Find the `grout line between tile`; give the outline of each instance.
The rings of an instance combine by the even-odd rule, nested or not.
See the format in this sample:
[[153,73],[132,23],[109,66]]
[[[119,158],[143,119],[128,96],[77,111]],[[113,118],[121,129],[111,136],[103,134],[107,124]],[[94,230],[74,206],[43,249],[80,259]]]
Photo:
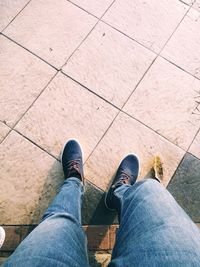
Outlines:
[[168,186],[168,184],[169,186],[174,177],[179,168],[183,161],[187,153],[186,151],[179,163],[176,169],[172,175],[171,174],[171,178],[168,183],[166,189]]
[[[102,20],[101,20],[106,13],[113,4],[114,4],[115,0],[114,0],[106,10],[91,30],[74,51],[70,56],[67,61],[61,68],[65,65],[66,65],[68,61],[75,52],[87,38],[99,22],[100,21],[101,21],[106,24],[112,28],[113,28],[134,41],[143,46],[157,55],[136,86],[121,108],[119,108],[108,101],[83,85],[69,76],[62,72],[65,75],[82,86],[89,91],[102,99],[114,107],[119,110],[117,114],[104,133],[95,147],[87,158],[85,162],[86,163],[89,158],[103,138],[110,128],[120,113],[121,112],[136,120],[151,130],[155,133],[161,136],[167,140],[169,142],[173,144],[184,151],[186,151],[185,150],[176,145],[160,134],[157,133],[152,129],[140,121],[133,117],[128,114],[122,110],[125,105],[140,83],[143,79],[146,74],[164,48],[167,43],[170,39],[180,24],[191,8],[191,6],[188,10],[170,37],[164,45],[159,54],[157,54],[153,51],[138,42],[134,39],[115,28],[110,25]],[[58,73],[58,69],[53,66],[38,56],[13,40],[4,34],[2,32],[2,35],[12,41],[26,50],[46,63],[52,67],[57,70],[57,72],[51,79],[45,87],[34,101],[13,127],[14,128],[23,117],[26,113],[33,105],[40,95],[44,92],[46,88],[49,84],[55,77]],[[47,153],[51,156],[57,160],[59,160],[41,147],[15,129],[12,129],[17,132],[24,137]],[[32,1],[30,0],[24,7],[15,17],[6,27],[3,31],[7,28],[10,23],[15,19],[17,15],[19,15],[24,8]],[[97,17],[78,6],[79,8],[80,8],[96,18],[98,18]],[[73,3],[69,0],[66,0],[76,6],[77,6],[77,5]],[[172,63],[173,65],[173,62],[169,62]]]
[[4,140],[5,140],[12,130],[12,128],[11,128],[5,124],[9,129],[8,133],[4,136],[0,143],[0,146],[2,144]]
[[200,79],[194,76],[190,73],[183,69],[177,65],[175,63],[171,62],[165,58],[160,55],[164,48],[175,32],[185,17],[188,13],[192,6],[189,6],[189,7],[185,14],[174,30],[173,32],[165,43],[164,45],[158,54],[153,51],[147,47],[131,37],[124,33],[119,30],[106,22],[102,20],[103,23],[107,24],[107,25],[115,30],[116,30],[130,39],[134,41],[145,48],[154,53],[156,56],[152,63],[151,64],[141,78],[136,86],[123,105],[121,109],[122,110],[125,105],[133,94],[139,85],[141,81],[142,81],[146,74],[149,70],[153,64],[159,56],[161,57],[170,63],[177,67],[191,76],[200,80]]
[[30,53],[34,56],[38,58],[39,59],[53,68],[57,71],[59,71],[59,69],[54,66],[39,56],[37,55],[36,54],[25,47],[23,46],[22,45],[11,38],[3,33],[0,34],[12,42],[24,49]]
[[157,53],[153,50],[152,50],[148,47],[141,43],[137,40],[125,33],[113,26],[107,22],[103,20],[100,21],[105,24],[111,28],[115,30],[125,36],[138,44],[147,49],[156,55],[158,55],[158,53]]
[[[61,163],[61,160],[46,150],[41,146],[36,143],[25,135],[19,131],[15,129],[10,130],[15,132],[31,143],[36,146],[36,147],[40,149],[44,152],[48,154],[49,156],[53,157],[56,161]],[[100,193],[104,193],[104,190],[89,180],[90,179],[85,178],[85,181],[90,184],[94,187],[100,191],[102,192]],[[83,165],[85,165],[86,161],[86,159],[84,163]],[[5,138],[4,139],[5,141]]]
[[[182,162],[186,154],[191,146],[193,142],[200,130],[200,127],[190,145],[187,151],[186,151],[167,139],[167,138],[158,133],[154,130],[140,121],[128,114],[122,110],[125,105],[147,73],[167,44],[172,37],[187,14],[192,7],[190,7],[182,19],[173,32],[164,45],[159,54],[156,53],[145,46],[141,44],[134,39],[101,20],[110,7],[114,4],[115,0],[111,4],[101,17],[99,18],[80,7],[69,0],[67,1],[78,7],[84,11],[98,19],[98,20],[94,26],[82,41],[79,45],[69,57],[66,63],[60,68],[62,69],[77,50],[87,38],[97,25],[101,21],[111,27],[123,34],[127,37],[131,39],[157,55],[143,75],[142,77],[134,89],[121,108],[119,108],[94,92],[63,72],[62,73],[95,95],[114,107],[118,110],[118,112],[94,148],[85,161],[84,165],[93,153],[96,148],[104,137],[113,124],[114,122],[121,112],[127,115],[133,119],[137,121],[151,130],[155,133],[166,139],[166,140],[186,152],[185,153],[173,175],[169,183],[170,183]],[[59,70],[43,59],[18,43],[7,36],[3,32],[12,22],[25,8],[31,1],[30,0],[20,11],[10,22],[7,26],[3,29],[1,34],[8,39],[26,50],[33,55],[52,67],[57,71],[56,73],[50,80],[37,97],[20,118],[14,125],[12,129],[8,126],[10,129],[8,133],[2,141],[7,137],[12,130],[16,132],[22,136],[36,146],[58,161],[61,161],[37,144],[14,128],[20,121],[41,95],[56,76],[59,72]],[[182,70],[186,72],[195,78],[199,79],[194,76],[172,62],[161,56],[163,58],[169,62]],[[90,180],[86,179],[88,182],[103,192],[103,190],[96,185],[91,182]],[[11,224],[7,226],[12,226]],[[27,225],[22,225],[25,226]],[[109,239],[110,241],[110,236]]]
[[109,104],[115,108],[119,110],[121,110],[121,109],[109,101],[103,97],[99,95],[92,90],[87,87],[80,82],[74,79],[74,78],[63,72],[62,71],[61,69],[61,73],[73,81],[78,84],[85,89],[88,90],[88,91],[96,96]]
[[26,5],[27,7],[32,0],[29,0],[25,5],[14,17],[7,25],[6,27],[5,25],[5,29],[4,27],[3,30],[1,32],[3,33],[4,30],[6,30],[6,29],[16,18],[26,7]]
[[[36,54],[19,43],[10,37],[8,36],[4,33],[3,32],[10,24],[15,18],[4,28],[0,34],[1,35],[13,42],[17,45],[24,49],[44,62],[53,68],[58,71],[62,69],[67,63],[69,60],[73,55],[76,51],[82,44],[87,38],[99,22],[101,19],[109,9],[114,3],[117,0],[113,0],[113,1],[108,7],[105,11],[100,18],[99,18],[88,12],[82,8],[75,4],[69,0],[65,0],[67,1],[81,9],[86,12],[90,15],[97,19],[97,22],[95,24],[86,36],[81,42],[75,49],[68,58],[66,62],[58,69],[58,68],[54,66],[50,63]],[[21,12],[32,0],[30,0],[24,7],[16,16],[20,14]]]
[[[184,149],[178,146],[169,140],[164,136],[159,133],[156,132],[150,127],[134,117],[122,110],[125,104],[120,108],[116,106],[107,100],[97,94],[82,84],[66,74],[62,72],[63,74],[64,75],[72,80],[90,92],[96,96],[100,98],[104,101],[118,110],[118,112],[102,136],[97,143],[94,148],[86,159],[84,164],[86,163],[96,148],[99,144],[110,128],[113,124],[114,122],[121,112],[125,114],[133,119],[137,121],[150,130],[156,134],[162,137],[170,143],[183,150],[184,152],[185,150]],[[56,76],[59,72],[60,71],[57,71],[47,84],[40,93],[37,97],[23,114],[20,118],[14,125],[11,129],[12,131],[12,129],[19,134],[47,153],[54,158],[59,161],[59,159],[58,159],[43,148],[27,137],[20,132],[16,129],[14,129],[16,126],[25,115],[28,111],[42,94],[51,82]],[[6,136],[2,141],[7,137],[10,132],[9,130],[9,132]],[[155,60],[151,63],[153,64],[153,62],[157,59],[153,59]],[[150,68],[149,66],[148,70]],[[147,69],[146,73],[148,71]],[[145,75],[144,73],[143,77]],[[136,89],[135,87],[134,91]]]
[[57,160],[58,162],[62,162],[60,160],[46,150],[42,147],[26,136],[22,133],[16,129],[11,129],[4,139],[2,141],[0,144],[1,144],[5,141],[9,134],[13,131],[15,132],[31,143],[36,146],[36,147],[40,149],[44,152],[45,152],[50,156]]
[[138,122],[153,132],[159,136],[163,138],[170,143],[180,149],[185,152],[187,152],[185,149],[179,146],[171,141],[161,134],[156,132],[156,131],[149,126],[144,123],[138,119],[134,117],[126,112],[122,110],[121,112],[125,114],[131,118]]
[[[44,152],[48,154],[49,156],[53,157],[56,161],[61,163],[61,160],[46,150],[41,146],[36,143],[25,135],[16,129],[10,129],[9,134],[12,131],[16,132],[18,134],[31,143],[35,146],[40,149]],[[90,179],[85,178],[85,181],[90,184],[101,192],[102,194],[106,192],[101,188],[89,180]],[[5,140],[8,135],[7,133],[7,135],[2,141],[0,144]],[[85,165],[87,160],[88,159],[86,159],[83,165]]]
[[[62,66],[60,69],[62,70],[62,67],[63,69],[66,64],[67,66],[67,64],[70,59],[74,54],[80,47],[92,32],[97,25],[98,25],[99,21],[101,21],[101,19],[106,13],[109,9],[114,3],[116,0],[114,0],[105,11],[101,17],[100,18],[96,18],[98,19],[94,26],[92,28],[89,32],[81,42],[75,49],[71,54],[66,61]],[[71,3],[71,1],[67,0],[68,1]]]
[[60,160],[59,160],[53,155],[47,151],[42,147],[26,136],[22,133],[16,129],[13,129],[14,133],[15,132],[27,140],[40,149],[44,152],[48,153],[47,154],[55,159],[60,162]]
[[[88,88],[84,85],[79,82],[68,75],[62,72],[64,75],[72,80],[76,83],[83,87],[83,88],[87,90],[99,98],[106,102],[110,105],[117,109],[118,111],[117,115],[115,116],[113,120],[108,127],[106,131],[100,139],[95,147],[87,158],[85,162],[87,161],[94,151],[109,129],[112,125],[120,113],[121,112],[127,115],[131,118],[135,120],[153,132],[158,135],[165,139],[167,141],[175,146],[180,149],[186,152],[186,150],[173,143],[173,142],[169,140],[164,136],[162,134],[158,133],[153,129],[149,126],[144,123],[136,118],[132,116],[123,110],[122,110],[125,104],[120,108],[116,106],[115,105],[104,98],[97,94],[95,92]],[[136,90],[136,86],[134,90]],[[148,71],[147,69],[146,73]],[[145,75],[144,73],[143,77]],[[152,63],[153,65],[153,62]],[[149,67],[150,69],[150,66]],[[127,100],[128,102],[128,99]]]
[[200,126],[197,132],[192,140],[192,141],[189,146],[187,150],[187,152],[191,153],[189,151],[193,143],[200,131]]
[[30,109],[34,104],[37,100],[43,93],[48,86],[57,75],[59,72],[60,71],[57,71],[48,82],[37,96],[31,104],[22,115],[13,126],[12,128],[14,129],[21,120]]
[[177,25],[172,33],[164,44],[159,53],[159,56],[161,54],[165,47],[172,37],[179,27],[182,22],[185,18],[192,7],[193,6],[189,6],[189,7],[185,14],[178,24]]
[[120,113],[122,111],[119,110],[117,114],[115,116],[112,121],[109,125],[105,132],[104,132],[102,136],[96,144],[95,146],[87,158],[86,157],[85,163],[86,165],[86,163],[89,159],[90,157],[93,153],[99,144],[107,133],[113,124],[116,119]]
[[[89,155],[86,159],[84,164],[86,164],[86,163],[104,137],[107,133],[109,129],[110,129],[114,122],[121,112],[125,114],[131,118],[135,120],[150,130],[154,133],[160,136],[170,143],[177,147],[178,148],[186,152],[184,149],[175,144],[169,140],[164,136],[162,134],[158,133],[150,127],[131,115],[122,110],[123,106],[121,109],[116,106],[107,100],[95,93],[91,90],[88,88],[64,73],[62,73],[66,76],[96,96],[100,98],[104,101],[118,110],[118,112],[113,119],[106,130],[93,149]],[[43,89],[37,97],[32,103],[29,107],[15,124],[11,130],[13,130],[35,145],[36,146],[51,156],[60,162],[60,160],[53,155],[47,151],[42,147],[24,135],[16,129],[15,128],[16,126],[28,111],[42,94],[51,82],[59,72],[59,70],[51,79]],[[2,141],[1,143],[2,143],[11,131],[9,131],[9,132],[6,136]],[[101,190],[103,190],[102,189],[96,186],[98,188]],[[91,183],[89,180],[88,181]]]
[[[183,17],[174,30],[161,49],[159,53],[157,53],[149,48],[132,37],[121,31],[113,26],[107,22],[103,20],[101,20],[101,22],[112,28],[125,36],[133,41],[147,49],[156,55],[161,57],[167,61],[180,69],[193,77],[200,80],[200,78],[197,77],[193,75],[184,69],[167,59],[163,56],[161,54],[165,47],[176,31],[180,25],[181,23],[187,15],[190,10],[193,6],[194,5],[189,6],[188,4],[184,3],[187,7],[188,5],[188,9]],[[194,1],[193,5],[195,3]]]
[[100,18],[95,15],[91,13],[82,7],[70,0],[65,0],[68,2],[82,10],[92,16],[98,19]]
[[[57,158],[57,157],[52,154],[36,143],[32,140],[22,133],[15,129],[12,129],[10,130],[15,132],[31,143],[35,146],[40,149],[44,152],[48,154],[48,155],[52,157],[57,161],[61,163],[61,160]],[[101,190],[103,189],[97,186],[97,185],[93,183],[89,180],[86,178],[85,177],[86,182],[90,184],[94,187],[100,191],[102,192],[100,193],[104,193],[104,190]],[[85,165],[86,161],[85,161],[83,165]],[[6,138],[5,136],[4,141]]]
[[124,103],[121,108],[121,111],[123,109],[126,104],[133,94],[138,87],[139,85],[142,81],[148,72],[149,70],[152,66],[158,57],[158,55],[157,55],[146,70],[138,82],[133,90]]
[[179,69],[184,72],[196,79],[199,80],[200,80],[200,78],[195,76],[186,70],[181,67],[175,63],[171,61],[165,57],[161,55],[158,56],[162,58],[165,60]]
[[138,122],[143,125],[143,126],[147,128],[155,134],[156,134],[164,139],[171,144],[175,146],[179,149],[181,149],[184,153],[188,152],[184,149],[175,144],[169,140],[164,136],[156,132],[153,129],[146,125],[144,123],[128,114],[122,110],[120,111],[119,111],[110,124],[102,136],[99,140],[94,148],[89,155],[85,161],[85,163],[87,162],[95,150],[98,146],[99,144],[107,133],[117,118],[120,114],[121,113],[123,113],[130,117],[132,119]]
[[[89,180],[90,179],[85,178],[86,182],[90,184],[94,187],[100,191],[101,191],[102,194],[106,192],[103,190],[98,186]],[[85,166],[85,163],[84,164]]]
[[180,2],[188,6],[190,6],[190,4],[186,3],[182,0],[179,0]]
[[67,59],[65,63],[61,66],[60,70],[62,70],[63,69],[66,64],[67,66],[67,64],[70,59],[80,47],[91,33],[97,25],[99,22],[99,20],[98,20],[89,32],[84,38],[81,42],[75,49]]
[[[132,40],[136,42],[152,52],[157,55],[150,65],[141,78],[137,84],[132,92],[124,103],[120,110],[110,125],[107,130],[97,144],[95,148],[96,148],[114,122],[115,120],[118,116],[120,112],[122,112],[130,117],[134,119],[140,123],[144,126],[151,130],[155,133],[159,135],[165,139],[169,142],[185,152],[185,154],[188,150],[187,151],[184,149],[175,144],[169,140],[164,136],[163,135],[158,133],[150,127],[139,120],[130,115],[124,111],[123,110],[124,107],[139,85],[149,70],[156,60],[160,55],[164,48],[171,38],[176,31],[183,20],[185,18],[192,7],[193,6],[189,6],[189,7],[185,14],[172,33],[163,46],[158,54],[153,51],[144,45],[140,43],[136,40],[132,38],[106,22],[100,19],[102,22],[106,24],[110,27],[116,30]],[[169,62],[170,63],[184,71],[193,77],[195,78],[197,78],[172,62],[161,56],[163,58]],[[94,149],[92,153],[89,156],[86,161],[87,161],[95,149]],[[197,135],[196,133],[195,137]]]
[[[174,145],[180,149],[186,152],[185,149],[182,148],[175,144],[169,140],[164,136],[158,133],[147,125],[138,120],[122,110],[125,105],[128,101],[139,85],[149,70],[156,60],[160,55],[165,46],[177,29],[180,24],[187,14],[191,8],[190,6],[187,11],[173,32],[165,43],[164,45],[158,54],[148,48],[142,44],[141,44],[134,39],[127,35],[122,32],[109,24],[102,20],[101,20],[105,14],[102,15],[102,16],[99,20],[94,27],[96,27],[96,26],[98,23],[100,21],[106,24],[110,27],[116,30],[127,37],[154,53],[156,56],[137,84],[132,92],[124,103],[121,108],[119,108],[104,98],[95,93],[91,90],[79,82],[68,75],[62,72],[62,73],[88,90],[92,93],[99,97],[119,110],[119,111],[107,129],[94,148],[90,154],[87,158],[85,162],[87,162],[90,157],[98,145],[101,141],[112,125],[120,113],[121,112],[122,112],[134,119],[140,123],[144,126],[151,130],[156,134],[157,134],[165,139],[170,143]],[[180,68],[181,67],[177,66],[171,62],[169,63],[171,63],[177,67],[178,67]],[[112,6],[112,5],[115,1],[114,0],[110,7]],[[194,76],[189,73],[187,74],[189,74],[195,78]],[[68,59],[65,65],[66,65],[69,59],[68,57]],[[87,38],[86,36],[85,40]],[[92,31],[94,28],[91,30]],[[88,34],[89,35],[91,32]]]
[[190,152],[185,153],[188,154],[192,156],[199,161],[200,161],[200,158],[199,158]]
[[117,28],[113,26],[107,22],[101,19],[100,18],[101,22],[102,22],[110,27],[124,35],[130,39],[134,41],[150,51],[157,55],[161,55],[160,54],[163,50],[166,45],[173,35],[181,23],[192,7],[192,5],[190,6],[185,3],[184,3],[187,7],[188,5],[188,9],[185,14],[181,20],[175,28],[171,35],[170,36],[164,44],[162,48],[160,49],[159,53],[157,53],[153,50],[152,50],[148,47],[141,43],[137,40],[127,34],[123,32]]

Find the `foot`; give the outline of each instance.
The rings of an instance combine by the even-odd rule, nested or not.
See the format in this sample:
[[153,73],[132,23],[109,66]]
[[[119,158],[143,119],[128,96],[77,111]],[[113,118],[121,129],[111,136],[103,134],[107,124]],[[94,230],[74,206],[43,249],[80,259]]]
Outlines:
[[124,184],[132,185],[135,183],[138,176],[139,170],[139,162],[138,158],[134,155],[130,154],[124,158],[119,166],[114,179],[111,186],[110,187],[107,194],[106,193],[105,202],[106,207],[110,210],[114,210],[116,209],[114,201],[114,190]]
[[84,179],[83,170],[82,153],[81,148],[77,141],[73,140],[69,140],[64,147],[63,152],[61,158],[62,165],[65,179],[69,178],[70,177],[75,177],[81,180],[82,182]]

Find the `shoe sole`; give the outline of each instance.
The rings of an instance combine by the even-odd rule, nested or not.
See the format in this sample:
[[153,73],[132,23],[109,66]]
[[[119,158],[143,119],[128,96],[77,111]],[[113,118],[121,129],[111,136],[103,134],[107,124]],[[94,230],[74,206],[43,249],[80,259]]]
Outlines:
[[0,242],[0,249],[2,247],[5,239],[5,231],[3,227],[0,227],[0,237],[1,235]]
[[[107,192],[104,199],[104,203],[106,207],[109,211],[115,211],[115,209],[112,209],[107,206],[106,201],[108,193],[109,192]],[[135,156],[138,160],[139,165],[138,163],[139,166],[138,171],[138,175],[136,179],[136,181],[138,177],[140,172],[140,161],[138,156],[136,155],[138,154],[130,153],[131,154]],[[123,160],[126,156],[125,156],[120,162],[118,166],[119,167]],[[112,186],[112,185],[113,184],[109,185]],[[110,187],[109,188],[110,190]]]

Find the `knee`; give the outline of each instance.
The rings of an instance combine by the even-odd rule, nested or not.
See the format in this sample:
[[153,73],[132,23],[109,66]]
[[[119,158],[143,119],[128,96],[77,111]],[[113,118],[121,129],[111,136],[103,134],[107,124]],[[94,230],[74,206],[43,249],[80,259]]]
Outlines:
[[75,225],[81,227],[81,225],[75,217],[68,213],[52,213],[54,212],[50,213],[46,216],[45,217],[41,222],[41,224],[45,222],[45,224],[53,224],[59,227],[66,225]]
[[126,197],[135,199],[146,199],[147,197],[154,196],[155,199],[156,195],[158,198],[171,194],[165,189],[165,187],[156,180],[152,179],[145,179],[143,180],[138,182],[127,192]]
[[157,191],[160,190],[158,191],[162,190],[160,191],[166,190],[162,184],[157,180],[150,178],[146,179],[144,179],[141,184],[141,188],[148,191]]

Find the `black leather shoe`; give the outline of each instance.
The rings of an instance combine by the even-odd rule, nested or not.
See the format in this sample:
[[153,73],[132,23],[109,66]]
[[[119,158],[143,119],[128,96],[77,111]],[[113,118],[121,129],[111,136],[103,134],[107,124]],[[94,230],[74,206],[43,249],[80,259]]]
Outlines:
[[81,148],[77,141],[73,140],[69,140],[64,147],[61,158],[62,165],[65,179],[69,178],[70,177],[75,177],[81,180],[82,182],[84,179],[83,170],[82,153]]
[[115,210],[116,208],[116,202],[114,199],[114,193],[113,195],[114,190],[124,184],[127,184],[132,185],[135,183],[138,176],[139,170],[139,162],[138,158],[134,155],[130,154],[124,158],[118,168],[114,179],[106,195],[105,199],[105,203],[106,207],[110,210]]

